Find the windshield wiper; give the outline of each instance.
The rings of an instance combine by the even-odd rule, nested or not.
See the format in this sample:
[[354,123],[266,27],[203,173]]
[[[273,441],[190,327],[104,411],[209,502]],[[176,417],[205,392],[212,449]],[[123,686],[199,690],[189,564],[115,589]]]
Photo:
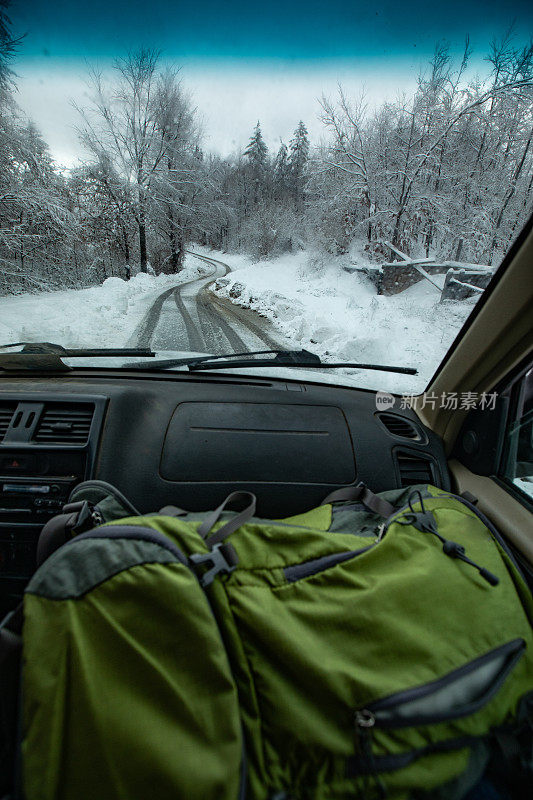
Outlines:
[[[127,365],[129,369],[169,369],[175,367],[186,366],[190,371],[250,367],[285,367],[315,369],[338,369],[342,368],[365,369],[415,375],[419,372],[414,368],[351,362],[322,362],[319,356],[303,349],[299,351],[281,350],[268,350],[184,358],[168,359],[151,362],[139,362]],[[274,355],[274,358],[249,358],[258,355]]]
[[61,345],[48,342],[19,342],[0,345],[0,351],[22,346],[21,350],[9,352],[0,352],[0,369],[7,372],[30,371],[44,370],[58,372],[68,371],[72,368],[61,359],[68,358],[89,358],[96,357],[100,358],[137,356],[154,357],[155,353],[148,349],[144,348],[66,348]]
[[44,342],[17,342],[0,345],[0,350],[10,349],[16,347],[23,347],[15,354],[55,354],[65,357],[73,358],[76,357],[111,357],[134,356],[155,357],[156,354],[148,348],[66,348],[58,343]]
[[[177,367],[186,366],[190,371],[247,367],[285,367],[315,369],[338,369],[345,368],[374,370],[414,375],[418,372],[414,368],[351,362],[322,362],[319,356],[309,351],[303,349],[298,351],[284,350],[268,350],[188,357],[144,362],[136,362],[123,366],[129,369],[138,370],[153,369],[162,370]],[[156,354],[148,348],[67,348],[58,344],[47,342],[19,342],[0,345],[0,351],[17,347],[23,348],[13,353],[0,353],[0,369],[15,370],[36,369],[40,368],[66,370],[70,369],[61,358],[145,356],[153,359]],[[250,356],[268,356],[274,358],[251,358]]]

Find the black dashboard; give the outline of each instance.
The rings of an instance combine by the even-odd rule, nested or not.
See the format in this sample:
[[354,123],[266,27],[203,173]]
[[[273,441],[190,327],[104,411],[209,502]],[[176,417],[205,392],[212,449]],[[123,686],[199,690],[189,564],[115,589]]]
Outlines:
[[258,497],[257,515],[276,518],[299,513],[317,505],[333,489],[362,481],[375,491],[427,482],[449,489],[449,478],[441,440],[423,426],[412,410],[395,407],[378,412],[375,392],[321,384],[236,376],[133,373],[83,370],[56,377],[2,377],[0,385],[0,604],[10,606],[16,602],[35,566],[36,542],[43,523],[60,510],[74,485],[87,478],[103,479],[117,486],[141,511],[152,512],[170,503],[193,511],[214,508],[235,488],[253,491]]

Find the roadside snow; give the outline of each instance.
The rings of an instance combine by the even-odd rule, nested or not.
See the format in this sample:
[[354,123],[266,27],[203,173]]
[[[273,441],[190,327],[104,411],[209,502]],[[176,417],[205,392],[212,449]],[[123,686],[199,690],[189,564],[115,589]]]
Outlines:
[[533,477],[526,478],[514,478],[514,484],[525,493],[529,495],[529,496],[533,498]]
[[[394,297],[379,296],[371,282],[359,273],[349,274],[342,269],[343,261],[335,258],[325,262],[309,253],[302,252],[256,263],[242,255],[228,255],[196,246],[195,250],[228,264],[233,271],[216,282],[216,291],[239,305],[253,309],[268,319],[296,349],[306,348],[330,361],[349,361],[417,367],[418,376],[364,370],[339,370],[315,373],[315,379],[401,393],[417,393],[423,390],[474,305],[475,300],[439,302],[440,291],[424,280]],[[209,272],[209,266],[188,255],[184,270],[177,276],[138,274],[128,282],[110,277],[100,286],[85,289],[0,297],[0,344],[18,341],[50,341],[69,347],[126,347],[141,320],[155,298],[169,287]]]
[[298,348],[304,347],[331,361],[346,361],[415,367],[420,371],[417,376],[381,372],[354,370],[344,373],[360,386],[402,393],[417,393],[423,390],[473,307],[475,300],[439,302],[441,292],[425,279],[394,297],[378,295],[372,283],[361,274],[344,272],[340,260],[324,261],[304,251],[275,259],[253,263],[243,257],[213,253],[213,257],[226,261],[232,268],[232,273],[216,282],[214,291],[238,304],[253,309],[267,318]]
[[191,265],[186,262],[185,269],[178,275],[167,275],[153,276],[143,273],[136,274],[129,282],[116,277],[108,278],[102,285],[80,290],[71,290],[0,297],[0,344],[23,341],[48,341],[68,347],[124,347],[151,304],[160,293],[171,286],[188,279],[193,279],[203,272],[202,266],[197,266],[197,261],[191,258]]

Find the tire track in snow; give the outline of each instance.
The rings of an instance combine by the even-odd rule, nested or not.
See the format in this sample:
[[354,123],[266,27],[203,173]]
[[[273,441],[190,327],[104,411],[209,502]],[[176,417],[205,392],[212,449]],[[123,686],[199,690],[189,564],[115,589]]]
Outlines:
[[186,308],[180,289],[178,287],[174,293],[174,298],[178,312],[181,316],[183,320],[189,342],[189,350],[197,352],[202,352],[205,346],[203,338],[187,309]]
[[246,351],[247,345],[234,329],[228,323],[222,314],[214,308],[215,304],[211,298],[207,294],[207,287],[205,287],[198,293],[197,305],[200,313],[209,316],[216,321],[228,341],[230,347],[234,348],[234,352],[241,352]]
[[269,334],[264,331],[254,322],[248,317],[255,314],[255,312],[236,305],[229,300],[224,299],[217,296],[212,296],[211,302],[225,313],[226,317],[232,316],[244,327],[248,329],[263,343],[270,349],[276,349],[280,348],[280,342],[273,339]]
[[[221,354],[228,351],[245,352],[256,347],[255,340],[271,349],[280,348],[280,343],[276,341],[258,325],[251,310],[244,309],[214,295],[210,289],[218,277],[222,277],[231,271],[229,265],[210,257],[186,251],[212,268],[212,273],[172,287],[161,293],[152,304],[129,341],[129,346]],[[187,288],[193,290],[190,296],[183,295]]]
[[[249,318],[256,313],[241,307],[228,300],[219,297],[213,294],[210,289],[216,279],[205,286],[199,293],[205,296],[209,293],[209,299],[204,299],[204,305],[209,304],[210,310],[214,311],[216,305],[218,317],[228,326],[227,317],[229,316],[238,321],[240,325],[251,332],[263,343],[270,349],[276,349],[280,347],[280,342],[273,339],[269,334],[264,331],[253,321]],[[219,265],[225,268],[225,274],[231,271],[230,266],[216,259],[202,255],[199,255],[191,251],[185,251],[206,263]],[[243,346],[246,351],[246,346],[242,339],[238,337],[240,340],[238,344],[231,344],[236,348]]]
[[150,348],[150,344],[156,327],[159,321],[163,305],[167,298],[175,291],[175,286],[158,296],[133,334],[128,345],[137,347]]

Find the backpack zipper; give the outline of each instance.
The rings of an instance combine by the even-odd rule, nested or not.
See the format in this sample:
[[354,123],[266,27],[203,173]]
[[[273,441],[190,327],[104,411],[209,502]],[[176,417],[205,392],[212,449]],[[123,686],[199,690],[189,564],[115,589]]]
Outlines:
[[[384,538],[391,524],[397,521],[401,523],[399,519],[407,510],[420,516],[424,515],[425,531],[432,533],[441,540],[443,552],[449,557],[460,560],[477,569],[480,574],[490,585],[494,586],[499,583],[499,578],[467,557],[464,546],[446,539],[438,533],[433,514],[425,511],[423,499],[418,491],[422,512],[413,512],[411,499],[407,505],[397,510],[391,517],[379,524],[376,530],[373,544],[358,550],[325,556],[296,565],[283,568],[287,582],[293,582],[319,573],[340,563],[365,552],[381,542]],[[505,548],[500,536],[489,521],[466,500],[450,493],[435,497],[425,498],[431,500],[446,497],[458,500],[471,509],[488,528],[500,544]]]
[[378,544],[383,538],[387,529],[388,525],[387,526],[387,521],[386,521],[382,523],[377,527],[376,532],[375,544]]
[[[369,737],[369,731],[375,727],[390,728],[398,728],[434,724],[456,719],[473,714],[489,702],[499,689],[522,656],[526,648],[524,639],[518,638],[496,648],[434,681],[409,689],[400,691],[369,704],[355,712],[356,729],[359,737]],[[426,711],[422,708],[423,701],[456,684],[463,683],[464,694],[466,680],[478,671],[482,673],[492,662],[496,662],[496,673],[489,675],[488,684],[480,689],[473,681],[470,688],[473,700],[461,700],[461,705],[450,708],[448,699],[443,695],[440,703],[446,710]],[[415,705],[413,713],[404,708],[411,703]],[[395,709],[400,712],[395,715]]]
[[475,505],[459,495],[448,493],[442,497],[449,497],[457,500],[471,510],[488,529],[493,537],[503,549],[523,579],[526,580],[523,573],[522,569],[516,560],[513,553],[504,539],[498,530],[494,525]]
[[[427,752],[449,751],[469,745],[473,737],[462,737],[433,742],[420,750],[389,756],[375,756],[373,745],[374,731],[378,728],[398,730],[402,728],[435,724],[458,719],[475,713],[485,706],[496,694],[527,648],[524,639],[516,639],[501,646],[429,684],[398,692],[359,709],[354,713],[355,731],[355,748],[356,756],[347,770],[347,774],[362,776],[364,782],[364,798],[368,787],[368,781],[371,776],[379,793],[384,789],[378,773],[404,767]],[[489,685],[477,696],[475,684],[471,686],[473,700],[453,709],[432,713],[394,716],[394,711],[411,702],[430,697],[479,670],[483,671],[491,661],[500,659],[501,666],[495,675],[490,676]],[[440,704],[446,706],[445,696]]]
[[386,796],[386,789],[380,778],[373,751],[373,747],[372,732],[376,722],[374,714],[366,708],[355,712],[355,739],[356,750],[362,762],[366,765],[366,769],[363,773],[363,791],[362,798],[368,798],[370,789],[369,780],[372,777],[374,784],[377,796],[380,800]]
[[[449,492],[444,492],[441,494],[424,498],[427,500],[437,500],[441,498],[448,498],[456,500],[471,510],[477,517],[488,529],[494,538],[506,553],[521,576],[525,580],[522,569],[516,560],[511,550],[494,524],[471,502],[459,495]],[[409,505],[405,505],[399,509],[390,517],[376,529],[377,535],[376,541],[381,541],[386,533],[391,524],[395,522],[397,517],[409,510]]]
[[[431,511],[426,511],[420,490],[414,490],[408,498],[408,505],[399,510],[391,517],[378,527],[375,543],[379,543],[383,538],[391,525],[395,522],[399,524],[412,525],[420,531],[430,533],[438,538],[442,544],[442,550],[448,557],[459,560],[476,569],[484,580],[492,586],[499,585],[499,578],[488,570],[475,562],[467,556],[465,547],[459,543],[446,539],[439,534],[435,518]],[[475,508],[464,499],[449,493],[443,496],[459,500],[473,510],[480,519],[489,529],[493,533],[493,526],[487,524],[488,520],[481,518]],[[413,508],[412,496],[418,494],[421,511],[417,513]],[[403,519],[400,519],[407,511],[412,512]],[[425,498],[428,499],[439,499],[438,498]]]
[[286,579],[289,583],[293,583],[302,579],[315,575],[357,556],[373,548],[375,544],[356,550],[327,555],[298,564],[285,567],[283,571]]

